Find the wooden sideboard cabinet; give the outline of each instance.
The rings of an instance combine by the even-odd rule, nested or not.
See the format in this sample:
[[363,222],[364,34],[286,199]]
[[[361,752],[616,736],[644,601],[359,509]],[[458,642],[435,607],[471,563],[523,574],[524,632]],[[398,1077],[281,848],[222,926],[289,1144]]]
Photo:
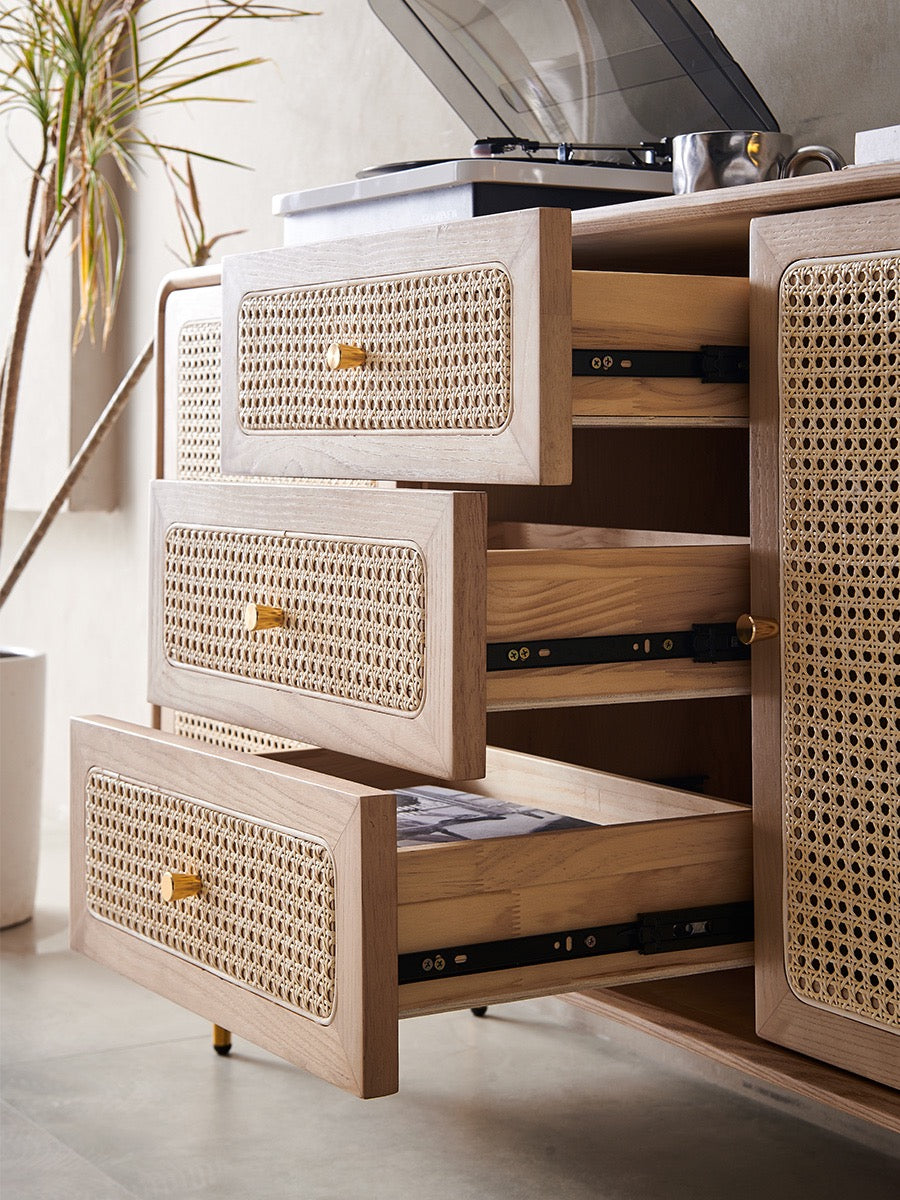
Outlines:
[[[554,993],[899,1131],[897,965],[898,444],[897,317],[900,169],[883,166],[574,214],[529,212],[321,247],[262,252],[167,281],[159,302],[160,445],[151,605],[151,694],[169,736],[97,718],[76,724],[73,769],[73,945],[361,1096],[396,1088],[396,1017]],[[396,848],[394,790],[462,774],[469,792],[538,806],[598,826],[450,847]],[[756,851],[758,1021],[762,1035],[808,1055],[768,1046],[738,1026],[752,1008],[751,945],[682,914],[749,899],[751,773]],[[630,944],[603,957],[581,956],[577,940],[660,909],[687,940],[706,925],[707,943],[646,955]],[[698,380],[627,374],[654,355],[702,358],[709,344],[740,348],[750,330],[751,379]],[[557,934],[557,961],[474,970],[480,946]],[[584,639],[623,639],[633,660],[529,667],[526,659]],[[730,622],[737,661],[686,662],[680,637]],[[866,689],[832,675],[866,643]],[[744,609],[752,661],[742,660],[734,623]],[[588,355],[587,375],[571,378],[572,354]],[[493,648],[517,655],[491,673]],[[873,571],[872,594],[848,593]]]

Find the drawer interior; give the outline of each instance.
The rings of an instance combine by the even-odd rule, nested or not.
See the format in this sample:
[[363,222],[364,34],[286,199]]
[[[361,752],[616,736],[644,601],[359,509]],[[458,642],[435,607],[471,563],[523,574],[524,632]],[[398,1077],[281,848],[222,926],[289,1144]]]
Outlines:
[[749,532],[749,501],[748,430],[737,428],[680,427],[676,428],[577,428],[572,433],[573,473],[571,485],[557,487],[485,485],[490,521],[523,521],[578,525],[587,522],[599,526],[745,535]]
[[682,788],[747,804],[751,803],[751,732],[749,695],[640,703],[617,703],[571,708],[541,708],[489,713],[487,723],[487,744],[543,756],[653,783]]

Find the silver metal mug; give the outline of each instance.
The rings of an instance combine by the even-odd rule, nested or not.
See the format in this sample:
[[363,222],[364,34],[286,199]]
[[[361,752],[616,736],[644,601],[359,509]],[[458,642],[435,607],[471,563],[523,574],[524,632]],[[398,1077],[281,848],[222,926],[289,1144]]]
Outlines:
[[843,158],[831,148],[819,145],[804,146],[792,152],[793,139],[786,134],[741,130],[687,133],[672,138],[673,189],[676,194],[681,194],[783,178],[796,174],[801,167],[812,161],[824,162],[834,172],[845,166]]

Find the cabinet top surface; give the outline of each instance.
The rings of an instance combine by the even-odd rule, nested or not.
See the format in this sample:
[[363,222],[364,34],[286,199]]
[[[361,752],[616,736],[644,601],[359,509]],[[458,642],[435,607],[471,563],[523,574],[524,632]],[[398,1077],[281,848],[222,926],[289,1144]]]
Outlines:
[[[586,269],[678,270],[746,273],[748,228],[752,219],[771,214],[870,201],[900,195],[900,163],[853,167],[836,172],[641,201],[576,212],[572,214],[573,266]],[[695,264],[685,261],[699,254]]]

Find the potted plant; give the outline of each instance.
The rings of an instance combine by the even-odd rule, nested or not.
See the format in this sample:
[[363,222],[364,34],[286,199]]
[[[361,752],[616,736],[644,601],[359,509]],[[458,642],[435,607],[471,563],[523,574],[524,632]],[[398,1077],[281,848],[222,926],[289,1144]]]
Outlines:
[[[2,543],[16,415],[26,344],[35,299],[50,254],[72,248],[79,280],[79,309],[74,342],[86,334],[106,340],[112,328],[123,279],[128,231],[116,187],[136,187],[143,158],[161,167],[169,178],[190,265],[203,265],[221,236],[207,237],[191,163],[192,156],[237,166],[214,155],[157,141],[144,125],[147,115],[164,107],[224,98],[207,95],[207,86],[219,76],[262,63],[261,58],[243,58],[211,39],[234,19],[279,20],[307,14],[291,7],[252,0],[207,0],[178,9],[162,0],[0,0],[0,117],[23,112],[30,127],[29,189],[23,199],[24,270],[0,373],[0,539]],[[0,927],[30,917],[36,877],[43,711],[43,656],[30,651],[0,647],[0,708],[5,744],[0,744],[0,827],[3,845],[0,884]],[[152,335],[128,370],[19,553],[0,589],[0,607],[95,451],[119,415],[153,355]]]

